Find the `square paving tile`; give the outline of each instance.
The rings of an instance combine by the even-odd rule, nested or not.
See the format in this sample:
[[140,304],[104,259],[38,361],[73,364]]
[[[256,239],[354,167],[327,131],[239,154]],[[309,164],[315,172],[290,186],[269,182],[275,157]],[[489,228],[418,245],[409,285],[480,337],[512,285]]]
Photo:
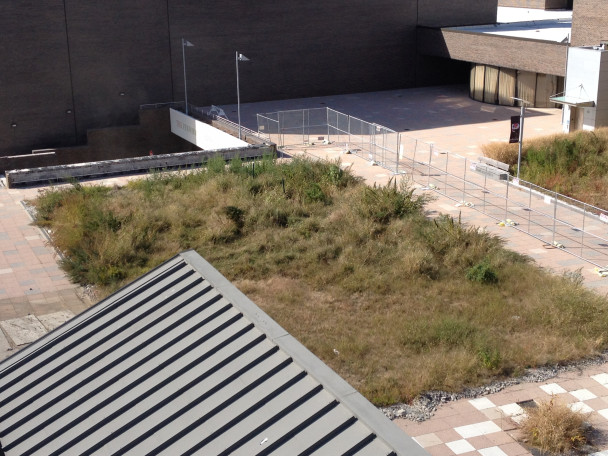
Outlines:
[[1,320],[0,325],[12,342],[17,346],[32,343],[47,333],[45,328],[35,316],[31,315],[24,316],[25,317],[2,321]]
[[445,443],[454,453],[454,454],[458,455],[473,451],[476,449],[465,439],[454,441]]
[[71,311],[67,310],[44,315],[39,315],[37,318],[44,326],[48,331],[50,331],[60,326],[71,319],[75,316]]
[[492,421],[486,421],[478,423],[464,426],[456,427],[454,430],[464,438],[469,438],[492,433],[497,432],[501,430],[497,424]]
[[0,331],[0,360],[2,360],[10,356],[13,352],[11,345],[2,331]]
[[492,446],[494,447],[490,447],[478,450],[479,452],[482,456],[507,456],[507,454],[497,446]]
[[592,408],[583,402],[575,402],[567,405],[572,410],[576,412],[586,413],[590,413],[594,411]]
[[467,401],[474,407],[478,410],[482,410],[496,407],[496,406],[491,400],[486,397],[480,397],[482,398],[478,398],[471,400]]
[[578,389],[580,390],[571,391],[570,394],[572,395],[580,401],[584,401],[596,398],[597,396],[587,389]]
[[538,387],[543,390],[546,393],[551,395],[562,394],[567,392],[566,390],[556,383],[549,383],[551,384],[542,385]]
[[505,416],[510,417],[514,416],[521,415],[524,413],[524,409],[516,403],[510,403],[512,404],[508,404],[501,406],[497,407],[504,415]]
[[602,385],[604,385],[608,386],[608,373],[603,373],[592,376],[591,378]]
[[443,443],[441,439],[434,433],[431,433],[427,434],[421,435],[417,437],[414,437],[414,439],[421,447],[425,448],[429,447]]

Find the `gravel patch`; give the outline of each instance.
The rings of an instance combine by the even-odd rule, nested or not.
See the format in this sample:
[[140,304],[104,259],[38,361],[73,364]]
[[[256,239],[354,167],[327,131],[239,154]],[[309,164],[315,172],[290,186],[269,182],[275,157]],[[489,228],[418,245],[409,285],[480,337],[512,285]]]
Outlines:
[[496,393],[510,386],[526,383],[540,383],[555,377],[564,372],[578,371],[582,372],[587,368],[608,362],[608,352],[596,357],[565,364],[559,364],[526,370],[525,374],[516,378],[510,378],[493,382],[491,384],[474,388],[468,388],[458,393],[453,393],[442,391],[429,391],[421,394],[410,404],[401,403],[379,408],[389,419],[404,418],[413,421],[420,422],[430,419],[438,408],[443,404],[462,399],[472,399]]

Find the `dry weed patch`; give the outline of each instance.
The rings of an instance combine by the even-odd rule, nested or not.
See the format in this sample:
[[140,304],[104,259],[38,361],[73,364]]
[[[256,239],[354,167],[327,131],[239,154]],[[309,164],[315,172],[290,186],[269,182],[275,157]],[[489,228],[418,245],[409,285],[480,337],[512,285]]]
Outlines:
[[64,268],[75,282],[94,284],[106,295],[184,249],[195,249],[305,345],[375,403],[381,405],[410,400],[424,390],[457,390],[520,372],[527,367],[590,356],[606,348],[605,329],[608,325],[608,307],[605,299],[583,288],[574,277],[555,277],[536,267],[527,257],[504,249],[501,239],[446,215],[430,220],[424,214],[425,197],[415,194],[407,184],[370,188],[338,164],[298,160],[281,164],[267,157],[253,167],[236,159],[227,168],[221,160],[212,161],[208,167],[188,173],[157,173],[121,188],[75,185],[46,190],[34,203],[38,211],[37,224],[51,228],[54,243],[65,255]]
[[[594,131],[580,131],[568,134],[558,134],[525,141],[523,145],[520,175],[523,179],[547,189],[555,191],[602,208],[608,208],[608,128],[602,128]],[[511,165],[512,171],[517,162],[518,152],[518,144],[490,143],[482,146],[484,155]]]
[[537,407],[528,409],[528,415],[524,420],[521,425],[524,442],[548,454],[571,454],[589,444],[589,437],[591,433],[591,428],[588,422],[590,414],[574,411],[565,404],[560,402],[553,396],[549,401],[541,402]]

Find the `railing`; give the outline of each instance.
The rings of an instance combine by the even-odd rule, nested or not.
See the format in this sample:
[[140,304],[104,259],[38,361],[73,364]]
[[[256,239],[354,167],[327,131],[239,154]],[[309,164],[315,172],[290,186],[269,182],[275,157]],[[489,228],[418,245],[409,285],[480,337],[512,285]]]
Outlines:
[[516,229],[529,235],[552,247],[558,248],[603,269],[608,263],[608,211],[604,210],[557,193],[547,190],[525,181],[515,179],[511,176],[505,181],[494,180],[475,171],[476,161],[465,157],[435,148],[433,144],[426,143],[407,137],[402,137],[404,154],[401,160],[401,168],[411,174],[414,181],[426,188],[442,194],[460,205],[477,210],[489,216],[505,227]]
[[340,144],[352,153],[370,160],[382,166],[398,172],[399,164],[398,154],[400,139],[399,133],[384,126],[362,120],[339,112],[329,108],[315,108],[311,109],[290,110],[257,115],[259,132],[263,132],[271,137],[276,137],[276,143],[281,147],[290,145],[309,144],[321,140]]
[[182,101],[178,102],[166,102],[160,103],[146,104],[140,105],[139,109],[141,110],[154,109],[159,109],[164,107],[168,107],[180,110],[184,110],[186,104]]

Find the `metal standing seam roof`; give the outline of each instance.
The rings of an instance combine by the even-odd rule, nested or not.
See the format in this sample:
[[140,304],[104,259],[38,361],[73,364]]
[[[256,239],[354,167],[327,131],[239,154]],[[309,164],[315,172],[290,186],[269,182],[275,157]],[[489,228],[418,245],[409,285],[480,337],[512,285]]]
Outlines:
[[428,455],[425,451],[320,360],[314,356],[194,251],[180,254],[94,306],[0,364],[0,443],[6,456],[21,455],[229,455]]

